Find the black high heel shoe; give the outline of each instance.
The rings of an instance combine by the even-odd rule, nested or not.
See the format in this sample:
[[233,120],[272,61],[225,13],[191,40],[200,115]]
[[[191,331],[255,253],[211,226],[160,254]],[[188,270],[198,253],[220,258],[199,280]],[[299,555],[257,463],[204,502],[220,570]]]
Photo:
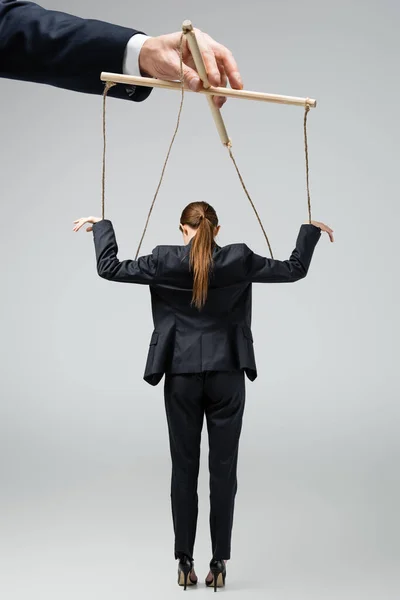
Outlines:
[[213,586],[216,593],[218,587],[225,587],[226,571],[226,566],[224,561],[220,560],[212,559],[210,562],[210,569],[213,575],[213,579],[210,581],[205,580],[206,586],[210,587]]
[[187,585],[197,585],[197,578],[195,582],[190,578],[190,574],[193,568],[193,560],[187,556],[183,556],[179,559],[178,568],[178,585],[184,586],[184,590],[186,590]]

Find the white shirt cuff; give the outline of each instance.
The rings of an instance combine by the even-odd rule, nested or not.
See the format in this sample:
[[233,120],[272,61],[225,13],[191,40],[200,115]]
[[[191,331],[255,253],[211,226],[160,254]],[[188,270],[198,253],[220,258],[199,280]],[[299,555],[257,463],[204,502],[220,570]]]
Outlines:
[[142,47],[144,43],[150,36],[138,33],[132,36],[129,40],[126,47],[124,55],[123,64],[123,73],[128,75],[135,76],[141,76],[139,64],[139,55]]

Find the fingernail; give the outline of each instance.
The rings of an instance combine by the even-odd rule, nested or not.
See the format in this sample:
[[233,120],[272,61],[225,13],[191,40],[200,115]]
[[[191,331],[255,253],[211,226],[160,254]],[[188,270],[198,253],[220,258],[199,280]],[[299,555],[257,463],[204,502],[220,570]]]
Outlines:
[[197,91],[200,83],[200,79],[196,78],[194,78],[190,80],[189,84],[189,88],[193,91]]

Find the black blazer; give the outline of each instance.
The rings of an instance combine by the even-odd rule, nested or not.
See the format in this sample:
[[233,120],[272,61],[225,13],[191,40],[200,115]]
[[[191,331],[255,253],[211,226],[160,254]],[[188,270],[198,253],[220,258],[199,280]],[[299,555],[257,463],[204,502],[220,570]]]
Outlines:
[[[0,0],[0,76],[15,79],[42,83],[86,93],[103,94],[104,86],[99,77],[102,71],[121,73],[126,45],[131,36],[139,32],[133,29],[91,19],[84,19],[61,12],[45,9],[32,2],[9,0]],[[152,89],[133,85],[126,89],[123,85],[116,85],[109,90],[110,96],[138,101],[145,100]]]
[[207,301],[202,311],[190,306],[192,295],[192,275],[189,269],[190,242],[187,246],[157,246],[150,255],[139,257],[138,261],[128,260],[119,261],[117,257],[118,248],[111,220],[102,220],[92,225],[98,275],[112,281],[150,285],[154,330],[151,337],[144,377],[150,385],[157,385],[165,373],[192,373],[210,370],[227,370],[244,369],[248,378],[253,381],[257,376],[251,327],[252,283],[261,282],[272,283],[298,281],[306,276],[315,247],[321,235],[320,228],[310,224],[303,224],[300,228],[295,248],[288,260],[282,261],[265,258],[254,253],[244,244],[233,244],[222,247],[216,245],[213,254],[214,265],[212,270]]

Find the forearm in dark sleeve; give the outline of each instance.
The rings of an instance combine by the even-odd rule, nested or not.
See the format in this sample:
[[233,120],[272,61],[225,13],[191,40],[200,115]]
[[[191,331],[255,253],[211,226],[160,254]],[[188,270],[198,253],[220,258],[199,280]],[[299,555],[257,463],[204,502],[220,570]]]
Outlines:
[[296,246],[289,259],[283,261],[268,258],[260,256],[254,253],[246,246],[244,250],[244,266],[245,278],[255,283],[260,282],[270,283],[279,282],[293,282],[304,278],[307,274],[315,247],[321,235],[321,229],[311,224],[303,224],[300,229],[296,242]]
[[107,220],[101,220],[93,225],[93,236],[95,248],[97,269],[99,276],[105,279],[118,282],[145,284],[150,284],[155,282],[157,274],[157,264],[158,248],[155,249],[151,255],[139,257],[138,261],[129,259],[121,261],[117,259],[118,247],[114,231],[111,221]]
[[[128,40],[136,33],[143,33],[132,29],[92,19],[85,19],[57,11],[47,10],[32,2],[9,0],[0,0],[0,76],[9,78],[42,83],[86,93],[103,94],[104,85],[100,78],[101,71],[122,73],[124,54]],[[136,86],[133,94],[129,95],[123,85],[115,85],[110,90],[108,95],[138,101],[144,100],[152,89]]]

